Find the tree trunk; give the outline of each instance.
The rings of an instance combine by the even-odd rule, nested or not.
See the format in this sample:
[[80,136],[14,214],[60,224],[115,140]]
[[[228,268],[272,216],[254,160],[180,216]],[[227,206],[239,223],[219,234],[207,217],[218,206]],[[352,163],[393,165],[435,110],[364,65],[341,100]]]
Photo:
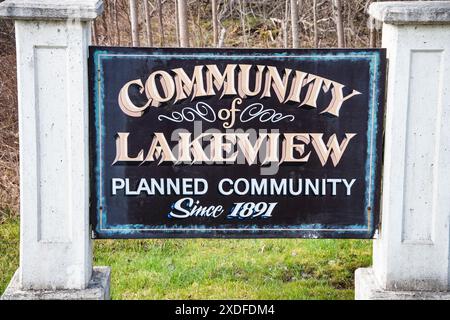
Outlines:
[[335,21],[337,34],[338,43],[338,47],[343,48],[345,47],[345,43],[344,32],[342,16],[341,7],[341,1],[339,0],[332,0],[335,17]]
[[317,18],[317,0],[313,0],[313,19],[314,37],[314,47],[318,48],[319,44],[318,43],[318,35]]
[[212,10],[212,16],[213,34],[213,42],[215,47],[219,46],[218,45],[218,29],[217,10],[217,4],[216,0],[212,0],[211,2]]
[[218,42],[218,48],[223,47],[225,40],[226,33],[226,29],[224,28],[222,28],[221,31]]
[[138,47],[139,45],[139,40],[138,19],[137,4],[136,0],[129,0],[130,14],[130,19],[132,38],[132,46],[134,47]]
[[370,28],[369,39],[369,47],[373,47],[372,48],[376,47],[377,35],[375,28],[375,22],[373,18],[369,17]]
[[187,8],[187,4],[186,0],[177,0],[178,4],[178,22],[180,30],[180,46],[183,47],[189,47],[189,38],[188,25]]
[[285,16],[283,22],[283,46],[284,48],[288,48],[289,38],[288,30],[289,18],[289,0],[285,0]]
[[92,28],[91,35],[92,42],[94,45],[98,45],[97,38],[97,27],[94,19],[91,23]]
[[158,14],[159,22],[160,40],[160,46],[164,46],[165,39],[164,38],[164,32],[163,19],[162,8],[162,4],[161,0],[157,0],[158,6]]
[[114,0],[113,2],[114,14],[114,23],[116,36],[115,40],[115,44],[119,46],[120,46],[121,42],[121,37],[119,25],[118,7],[117,0]]
[[[371,17],[369,15],[369,47],[376,47],[377,37],[377,32],[375,26],[375,20]],[[376,2],[377,2],[377,0],[373,1]]]
[[[196,16],[196,21],[194,24],[194,17],[192,17],[192,19],[194,27],[198,29],[198,33],[196,37],[198,45],[196,46],[200,47],[204,47],[204,45],[203,30],[201,26],[201,17],[200,4],[196,9],[197,13],[196,11],[197,17]],[[196,1],[199,2],[199,0]]]
[[103,43],[106,45],[111,45],[111,32],[109,29],[109,24],[111,12],[110,2],[105,2],[104,5],[104,11],[103,15],[99,17],[99,21],[100,21],[102,26],[102,30],[101,34],[103,35]]
[[299,48],[300,44],[299,43],[299,39],[298,20],[298,5],[297,0],[291,0],[291,20],[292,40],[292,47],[295,48]]
[[267,0],[262,0],[262,6],[263,6],[262,10],[263,14],[263,17],[264,23],[267,19],[267,3],[266,5]]
[[176,46],[180,47],[180,35],[179,31],[178,10],[178,5],[177,0],[174,0],[175,14],[175,20],[176,38]]
[[240,7],[240,17],[242,30],[243,38],[243,46],[246,47],[247,45],[246,25],[245,21],[246,17],[245,8],[246,7],[245,0],[241,0],[239,1]]
[[149,9],[148,0],[144,0],[145,21],[146,27],[147,45],[151,47],[152,45],[153,47],[153,41],[151,25],[151,18]]

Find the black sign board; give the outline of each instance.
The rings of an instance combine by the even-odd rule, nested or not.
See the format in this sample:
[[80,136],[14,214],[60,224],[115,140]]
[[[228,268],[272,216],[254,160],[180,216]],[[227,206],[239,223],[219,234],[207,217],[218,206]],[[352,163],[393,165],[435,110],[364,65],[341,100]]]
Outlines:
[[381,49],[286,50],[238,49],[174,49],[90,47],[91,214],[94,236],[100,238],[214,237],[256,238],[265,237],[344,238],[372,238],[379,222],[382,151],[384,83],[385,79],[385,51]]

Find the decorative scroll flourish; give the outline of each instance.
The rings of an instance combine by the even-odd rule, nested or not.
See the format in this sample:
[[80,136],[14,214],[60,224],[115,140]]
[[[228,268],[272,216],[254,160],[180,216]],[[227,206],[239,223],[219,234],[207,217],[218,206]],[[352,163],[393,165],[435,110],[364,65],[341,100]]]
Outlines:
[[244,123],[252,120],[258,117],[260,122],[269,122],[275,123],[286,119],[292,122],[296,118],[292,115],[284,115],[275,111],[274,109],[264,109],[263,104],[259,103],[254,103],[245,108],[242,112],[240,116],[240,121]]
[[203,120],[211,123],[216,120],[216,115],[214,111],[211,106],[206,103],[202,102],[198,102],[195,107],[187,107],[183,108],[180,112],[176,111],[172,112],[170,116],[163,115],[159,115],[158,118],[159,121],[163,121],[165,119],[170,121],[179,123],[184,121],[191,122],[195,121],[197,118],[201,118]]

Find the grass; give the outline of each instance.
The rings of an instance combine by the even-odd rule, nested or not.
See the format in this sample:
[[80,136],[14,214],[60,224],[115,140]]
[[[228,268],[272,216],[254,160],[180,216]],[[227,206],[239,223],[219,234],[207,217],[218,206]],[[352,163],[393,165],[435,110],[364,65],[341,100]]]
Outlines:
[[12,218],[5,215],[3,219],[0,215],[0,295],[1,295],[11,279],[19,264],[19,222],[17,218]]
[[[353,299],[353,273],[356,268],[367,266],[371,264],[371,242],[364,240],[313,240],[295,239],[233,240],[213,240],[192,239],[186,240],[100,240],[95,242],[95,265],[107,265],[112,267],[112,299]],[[18,265],[19,225],[17,218],[7,218],[0,225],[0,294],[4,290]]]

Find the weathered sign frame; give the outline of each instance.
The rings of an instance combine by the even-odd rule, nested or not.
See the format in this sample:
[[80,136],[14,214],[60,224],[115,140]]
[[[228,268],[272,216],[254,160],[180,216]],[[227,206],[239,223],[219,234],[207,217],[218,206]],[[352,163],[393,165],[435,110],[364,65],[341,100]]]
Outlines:
[[[254,238],[372,238],[379,225],[380,207],[381,179],[383,136],[386,54],[384,49],[219,49],[196,49],[192,48],[174,49],[170,48],[162,49],[140,48],[102,47],[90,47],[89,63],[90,109],[91,213],[91,221],[94,238]],[[209,227],[204,225],[193,225],[185,227],[168,228],[164,226],[133,224],[113,225],[108,223],[108,208],[104,201],[105,191],[103,184],[104,165],[102,157],[104,142],[104,124],[102,120],[105,106],[103,100],[104,70],[102,64],[104,60],[114,56],[121,56],[141,58],[150,55],[195,56],[204,55],[211,59],[215,57],[223,59],[226,55],[235,57],[253,55],[257,58],[263,55],[271,55],[276,59],[298,57],[298,59],[311,59],[327,61],[367,61],[369,65],[369,81],[371,90],[368,103],[369,107],[367,123],[369,129],[367,133],[367,160],[365,164],[365,178],[368,182],[368,186],[365,191],[365,224],[334,227],[333,225],[321,225],[273,226],[265,228],[252,227],[236,228]]]

